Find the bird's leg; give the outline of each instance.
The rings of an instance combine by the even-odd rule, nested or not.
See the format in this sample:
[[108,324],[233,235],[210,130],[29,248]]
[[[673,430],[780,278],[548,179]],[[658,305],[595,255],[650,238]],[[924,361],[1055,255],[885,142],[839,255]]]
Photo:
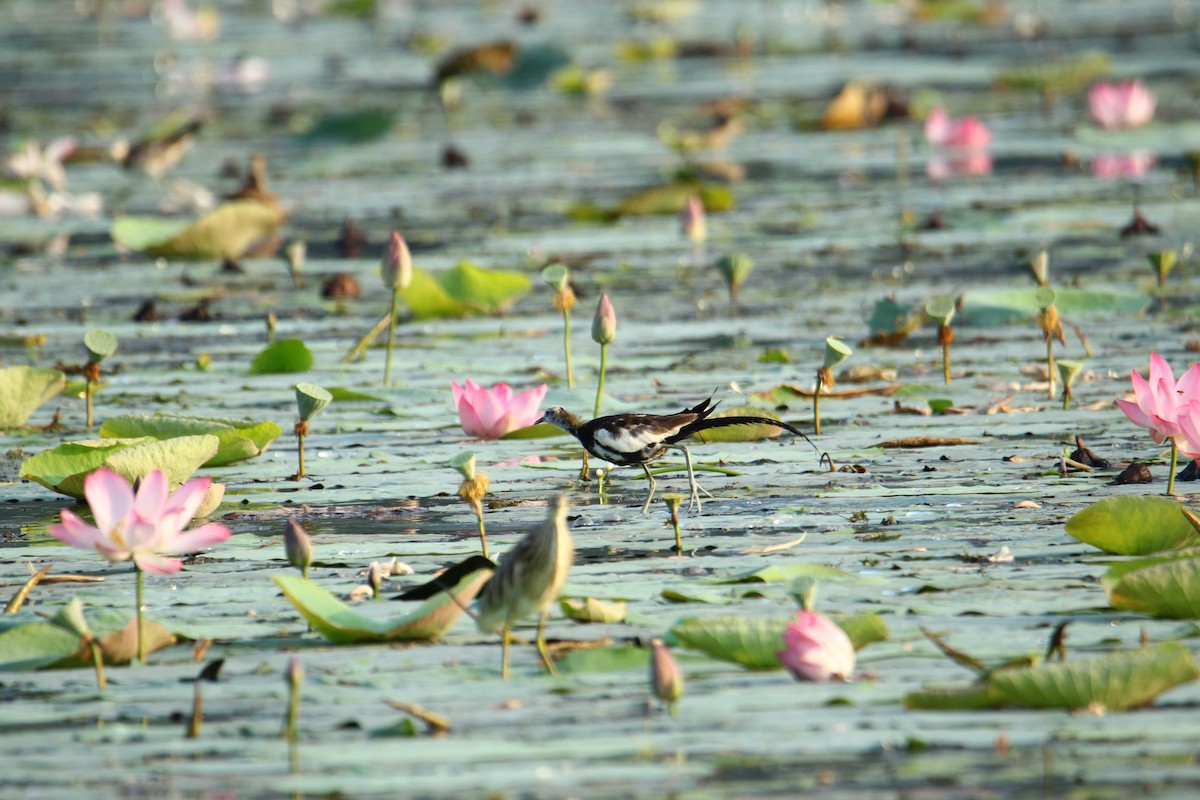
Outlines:
[[557,672],[547,648],[544,635],[544,626],[548,613],[548,609],[543,611],[540,615],[535,643],[539,653],[548,672],[552,676],[556,676]]
[[643,515],[647,513],[653,496],[655,491],[656,483],[647,464],[643,463],[642,466],[649,483],[649,491],[644,505],[642,511]]
[[509,677],[509,656],[510,634],[509,626],[506,622],[501,631],[502,639],[502,679],[507,680]]
[[589,455],[586,449],[584,449],[582,457],[582,463],[579,481],[585,482],[589,480],[588,468],[589,464]]

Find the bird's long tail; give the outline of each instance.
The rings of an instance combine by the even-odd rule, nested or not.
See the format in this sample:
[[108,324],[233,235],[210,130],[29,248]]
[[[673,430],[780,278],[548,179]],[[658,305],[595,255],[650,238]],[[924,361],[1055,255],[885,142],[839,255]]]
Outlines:
[[709,417],[701,419],[682,428],[678,433],[666,440],[670,445],[679,442],[701,431],[712,428],[742,425],[761,424],[769,425],[781,428],[801,437],[819,452],[819,449],[807,435],[797,428],[783,421],[766,417],[748,416],[730,416],[726,417]]

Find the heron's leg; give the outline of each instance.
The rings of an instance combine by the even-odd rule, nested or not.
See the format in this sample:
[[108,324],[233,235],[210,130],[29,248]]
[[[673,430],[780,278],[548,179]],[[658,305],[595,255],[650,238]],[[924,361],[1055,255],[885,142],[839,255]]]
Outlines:
[[502,639],[502,679],[507,680],[509,677],[509,656],[510,634],[509,626],[506,622],[501,631]]
[[547,648],[544,635],[544,625],[548,615],[548,608],[541,613],[539,620],[536,640],[536,646],[546,668],[550,675],[556,676],[557,672]]
[[656,482],[647,464],[643,463],[642,466],[649,483],[649,488],[646,500],[642,510],[643,515],[647,513],[653,496],[655,492]]

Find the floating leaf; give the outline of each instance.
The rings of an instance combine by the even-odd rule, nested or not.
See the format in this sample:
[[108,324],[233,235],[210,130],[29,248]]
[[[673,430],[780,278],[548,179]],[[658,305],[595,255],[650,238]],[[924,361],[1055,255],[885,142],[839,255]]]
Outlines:
[[270,344],[256,355],[251,364],[250,369],[251,374],[278,374],[307,372],[314,364],[314,357],[304,342],[298,339],[281,339]]
[[332,394],[320,386],[312,383],[302,382],[295,385],[295,395],[300,419],[309,420],[326,408],[333,400]]
[[48,666],[73,655],[79,648],[82,640],[79,634],[50,622],[36,622],[8,629],[0,634],[0,671],[30,670]]
[[143,252],[156,245],[171,240],[187,229],[192,223],[188,220],[159,217],[123,216],[116,219],[110,229],[110,235],[113,240],[129,250]]
[[559,603],[561,609],[565,616],[577,622],[614,624],[624,622],[627,612],[627,603],[620,601],[606,601],[589,597],[580,599],[568,598],[560,598]]
[[463,260],[453,268],[434,276],[419,268],[414,268],[412,283],[400,294],[415,319],[464,317],[472,313],[498,314],[531,288],[529,278],[520,273],[498,270],[486,270]]
[[239,420],[158,413],[153,415],[123,415],[110,418],[104,422],[99,431],[101,438],[133,438],[152,437],[159,441],[190,435],[211,434],[219,439],[218,452],[201,466],[207,467],[222,466],[262,454],[281,433],[279,425],[270,421],[257,422],[247,419]]
[[[778,437],[784,430],[779,427],[763,423],[757,424],[740,425],[704,430],[694,437],[703,442],[749,442]],[[778,415],[771,411],[747,406],[740,406],[724,409],[709,418],[750,415],[772,419],[779,419]]]
[[[65,668],[89,666],[93,663],[88,643],[94,635],[84,615],[82,603],[74,597],[68,604],[60,609],[51,620],[34,622],[13,627],[0,633],[0,671],[29,670],[43,668]],[[136,654],[137,621],[135,616],[123,629],[111,632],[101,637],[98,643],[105,664],[115,665],[129,663]],[[146,652],[153,652],[176,643],[176,637],[163,626],[151,620],[145,620]]]
[[22,425],[36,409],[48,400],[63,391],[66,383],[65,375],[57,370],[23,366],[0,368],[0,431]]
[[669,642],[701,651],[721,660],[732,661],[748,668],[764,670],[783,668],[776,654],[784,648],[783,633],[790,619],[751,619],[729,616],[715,616],[702,618],[687,618],[674,623],[669,632]]
[[328,391],[332,397],[334,401],[341,403],[358,402],[383,402],[383,398],[373,395],[342,387],[329,387]]
[[869,580],[834,567],[804,562],[796,562],[787,564],[774,565],[714,582],[721,584],[728,584],[762,582],[777,582],[788,583],[801,578],[809,578],[819,581],[852,582],[863,582]]
[[677,586],[675,587],[665,587],[661,593],[664,600],[675,603],[695,602],[718,605],[727,605],[734,601],[727,591],[720,591],[690,586]]
[[206,434],[178,437],[162,441],[151,438],[86,440],[65,443],[26,459],[20,468],[20,477],[38,482],[56,492],[83,499],[83,481],[89,473],[102,466],[109,468],[131,482],[155,469],[161,469],[166,475],[170,485],[177,486],[189,478],[203,464],[215,455],[219,446],[219,438]]
[[1004,703],[999,694],[986,683],[978,683],[959,687],[936,687],[908,693],[904,698],[904,706],[908,709],[937,711],[966,710],[970,711],[1000,708]]
[[1200,670],[1190,650],[1179,642],[1168,642],[1152,647],[1111,653],[1080,660],[995,671],[988,679],[989,688],[1011,704],[1034,708],[1082,709],[1099,706],[1103,710],[1118,711],[1147,705],[1166,689],[1200,678]]
[[302,134],[302,139],[310,141],[320,140],[350,143],[362,143],[382,137],[391,130],[394,119],[393,113],[382,109],[374,108],[341,114],[331,115],[322,118]]
[[1110,58],[1107,53],[1094,51],[1039,63],[1022,62],[1019,66],[1000,68],[993,81],[998,88],[1035,91],[1047,94],[1068,93],[1081,90],[1094,81],[1108,74],[1111,68]]
[[923,322],[922,315],[911,305],[898,302],[894,297],[887,297],[876,301],[867,322],[868,328],[868,344],[894,344],[901,341],[918,328]]
[[1065,524],[1066,532],[1074,538],[1110,553],[1125,555],[1145,555],[1200,544],[1200,534],[1187,519],[1178,503],[1165,497],[1127,495],[1102,499],[1074,514]]
[[650,650],[644,647],[626,646],[615,646],[592,649],[574,650],[556,663],[559,673],[568,674],[606,673],[633,670],[645,671],[649,665]]
[[465,260],[439,275],[439,282],[449,296],[475,310],[484,313],[497,313],[502,311],[520,296],[531,290],[530,279],[523,274],[511,271],[483,269]]
[[1162,558],[1146,559],[1114,565],[1102,579],[1110,603],[1114,608],[1144,613],[1159,617],[1178,619],[1200,619],[1200,550],[1190,550]]
[[316,583],[297,576],[281,575],[272,577],[288,599],[315,630],[327,639],[336,643],[357,643],[436,639],[445,634],[459,617],[463,608],[471,602],[494,571],[489,566],[472,571],[460,579],[449,592],[441,591],[426,599],[416,610],[397,619],[379,620],[349,607]]
[[[122,245],[158,257],[181,260],[237,260],[255,244],[272,236],[282,222],[283,214],[279,209],[254,200],[235,200],[221,204],[181,230],[172,229],[161,221],[149,221],[144,218],[123,218],[116,221],[111,230],[112,238]],[[155,233],[169,234],[169,238],[151,239]]]
[[[984,327],[1002,326],[1030,319],[1040,311],[1038,292],[1046,286],[1026,289],[1010,290],[971,290],[963,295],[960,312],[962,324]],[[1062,288],[1055,291],[1054,304],[1063,315],[1105,314],[1110,315],[1133,316],[1148,308],[1152,300],[1148,295],[1129,291],[1082,290]]]
[[837,615],[831,618],[844,630],[851,641],[856,651],[860,650],[870,644],[887,640],[890,634],[888,627],[876,612],[865,612],[846,616]]

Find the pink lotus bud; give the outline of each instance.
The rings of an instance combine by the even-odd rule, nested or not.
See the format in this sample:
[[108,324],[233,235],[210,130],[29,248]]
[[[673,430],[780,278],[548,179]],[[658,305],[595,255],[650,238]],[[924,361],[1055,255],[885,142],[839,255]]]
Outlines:
[[382,266],[384,284],[387,288],[403,290],[410,285],[412,278],[412,262],[408,247],[404,240],[397,231],[392,231],[389,239]]
[[824,616],[810,611],[803,610],[798,613],[796,621],[789,624],[784,634],[785,649],[777,653],[780,661],[799,680],[810,681],[849,680],[855,665],[855,650],[847,635],[836,623]]
[[610,344],[615,338],[617,323],[614,310],[611,303],[606,294],[602,292],[593,321],[591,334],[594,341],[603,345]]
[[1094,85],[1089,92],[1089,110],[1094,121],[1103,128],[1110,129],[1131,128],[1142,127],[1154,118],[1156,102],[1155,96],[1138,80],[1117,83],[1101,82]]
[[699,244],[706,240],[707,234],[705,209],[700,198],[695,195],[690,195],[685,202],[681,212],[681,226],[684,234],[691,242]]
[[670,706],[674,704],[683,694],[683,676],[673,656],[661,639],[654,639],[651,644],[652,650],[650,661],[650,681],[654,694]]
[[924,129],[925,137],[928,144],[934,147],[949,148],[978,151],[986,149],[990,144],[991,134],[987,127],[974,116],[966,116],[956,119],[951,119],[942,107],[934,107],[927,116]]
[[312,562],[312,550],[310,540],[301,524],[293,518],[289,518],[284,536],[285,554],[289,565],[299,570],[306,575],[308,568]]

